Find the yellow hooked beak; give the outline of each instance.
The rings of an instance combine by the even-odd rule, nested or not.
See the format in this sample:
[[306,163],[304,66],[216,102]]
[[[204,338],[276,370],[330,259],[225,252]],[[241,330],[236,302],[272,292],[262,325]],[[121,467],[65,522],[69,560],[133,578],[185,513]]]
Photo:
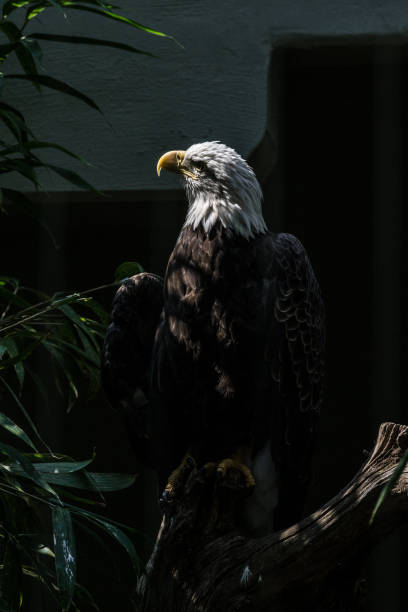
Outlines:
[[185,155],[185,151],[170,151],[161,156],[157,164],[157,173],[160,177],[160,173],[163,168],[169,171],[183,174],[193,179],[197,179],[198,178],[195,174],[184,167],[183,163]]

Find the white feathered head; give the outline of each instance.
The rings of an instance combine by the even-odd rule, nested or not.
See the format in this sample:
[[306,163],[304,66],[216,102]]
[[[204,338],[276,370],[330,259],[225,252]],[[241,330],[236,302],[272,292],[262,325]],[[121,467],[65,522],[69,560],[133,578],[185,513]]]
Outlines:
[[189,205],[185,224],[196,229],[200,223],[208,233],[216,222],[220,221],[222,225],[247,238],[253,237],[259,233],[263,233],[267,230],[262,214],[261,206],[262,200],[262,190],[252,169],[235,150],[217,141],[193,144],[185,151],[170,151],[160,158],[157,165],[158,175],[163,168],[180,174],[185,184]]

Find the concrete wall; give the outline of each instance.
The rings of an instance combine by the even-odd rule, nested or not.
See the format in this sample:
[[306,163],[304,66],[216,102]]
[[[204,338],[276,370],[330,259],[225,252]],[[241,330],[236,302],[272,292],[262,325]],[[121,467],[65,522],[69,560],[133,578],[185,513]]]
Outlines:
[[[168,39],[155,37],[127,26],[80,11],[68,11],[66,19],[59,10],[50,10],[31,22],[28,32],[56,32],[69,35],[89,35],[124,42],[160,55],[158,60],[117,50],[43,42],[45,73],[63,80],[87,94],[99,104],[107,120],[77,100],[46,89],[40,97],[30,84],[9,81],[4,88],[5,99],[24,112],[38,138],[57,142],[86,157],[97,168],[85,168],[70,160],[54,153],[48,158],[76,170],[100,189],[121,190],[161,189],[178,186],[177,179],[169,176],[160,182],[155,175],[155,163],[160,153],[172,148],[187,148],[191,143],[209,139],[220,140],[236,148],[246,157],[257,146],[265,130],[268,100],[268,67],[274,46],[308,44],[321,38],[337,41],[345,37],[385,36],[397,40],[408,32],[408,7],[405,0],[317,0],[211,1],[121,0],[122,13],[144,24],[172,35],[183,44],[184,49]],[[64,180],[46,172],[41,177],[48,190],[73,189]],[[31,184],[9,177],[8,184],[29,190]],[[5,73],[19,68],[5,64]]]

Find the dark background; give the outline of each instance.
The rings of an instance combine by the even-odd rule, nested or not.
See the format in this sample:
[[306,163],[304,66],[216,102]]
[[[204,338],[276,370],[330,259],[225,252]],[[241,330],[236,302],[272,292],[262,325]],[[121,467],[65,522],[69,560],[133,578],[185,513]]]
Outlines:
[[[407,220],[406,191],[407,121],[407,48],[360,45],[351,47],[324,47],[278,50],[272,58],[270,97],[274,108],[274,154],[269,158],[260,150],[252,155],[253,166],[262,180],[265,196],[264,213],[271,230],[295,233],[305,245],[320,283],[327,308],[328,334],[328,367],[326,399],[321,418],[320,436],[315,461],[315,479],[309,505],[312,511],[346,484],[364,460],[364,450],[371,449],[380,422],[390,420],[407,423],[407,324],[408,287],[405,276]],[[162,274],[182,223],[186,209],[183,192],[114,192],[102,197],[77,192],[41,195],[42,210],[61,247],[57,252],[46,234],[24,217],[3,217],[1,247],[3,272],[48,292],[82,290],[112,281],[116,266],[123,261],[139,261],[145,269]],[[137,484],[132,489],[110,496],[108,513],[123,522],[131,524],[153,537],[159,514],[153,509],[154,485],[151,475],[143,471],[133,458],[123,426],[101,395],[90,402],[83,402],[67,415],[57,397],[47,413],[37,410],[41,430],[53,448],[80,458],[89,457],[96,446],[98,469],[141,473]],[[369,610],[397,612],[405,610],[401,602],[402,543],[406,537],[400,533],[381,546],[367,570],[369,581]],[[109,601],[111,585],[96,580],[94,591],[101,593],[107,611],[115,604]],[[106,289],[99,298],[109,308],[113,293]],[[139,544],[143,553],[149,550],[148,540]],[[85,555],[93,555],[91,546]]]

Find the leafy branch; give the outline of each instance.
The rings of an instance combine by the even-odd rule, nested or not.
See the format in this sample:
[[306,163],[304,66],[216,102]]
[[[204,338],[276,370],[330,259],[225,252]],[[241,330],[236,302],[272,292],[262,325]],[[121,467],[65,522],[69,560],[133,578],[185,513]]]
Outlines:
[[[136,47],[118,41],[106,40],[89,36],[73,36],[50,33],[39,33],[32,30],[36,18],[48,10],[59,10],[64,16],[69,11],[85,11],[101,18],[112,20],[147,34],[169,39],[179,44],[173,37],[142,24],[113,10],[113,5],[97,0],[8,0],[4,4],[0,20],[0,32],[4,37],[4,42],[0,41],[0,66],[7,66],[7,60],[14,55],[23,71],[19,73],[0,72],[0,119],[7,131],[6,140],[0,139],[0,174],[17,174],[30,182],[34,190],[39,190],[41,186],[37,170],[44,167],[62,178],[79,189],[98,190],[75,171],[43,161],[38,155],[42,150],[49,149],[58,150],[68,156],[89,165],[84,158],[59,144],[51,142],[45,142],[35,136],[24,115],[20,110],[2,100],[3,92],[17,80],[29,81],[39,93],[44,88],[52,89],[77,99],[102,114],[101,109],[93,99],[73,86],[50,75],[43,74],[40,65],[44,52],[42,45],[50,42],[74,45],[81,44],[108,47],[122,51],[153,58],[153,54]],[[4,188],[0,190],[0,211],[12,206],[41,221],[35,206],[21,191]]]

